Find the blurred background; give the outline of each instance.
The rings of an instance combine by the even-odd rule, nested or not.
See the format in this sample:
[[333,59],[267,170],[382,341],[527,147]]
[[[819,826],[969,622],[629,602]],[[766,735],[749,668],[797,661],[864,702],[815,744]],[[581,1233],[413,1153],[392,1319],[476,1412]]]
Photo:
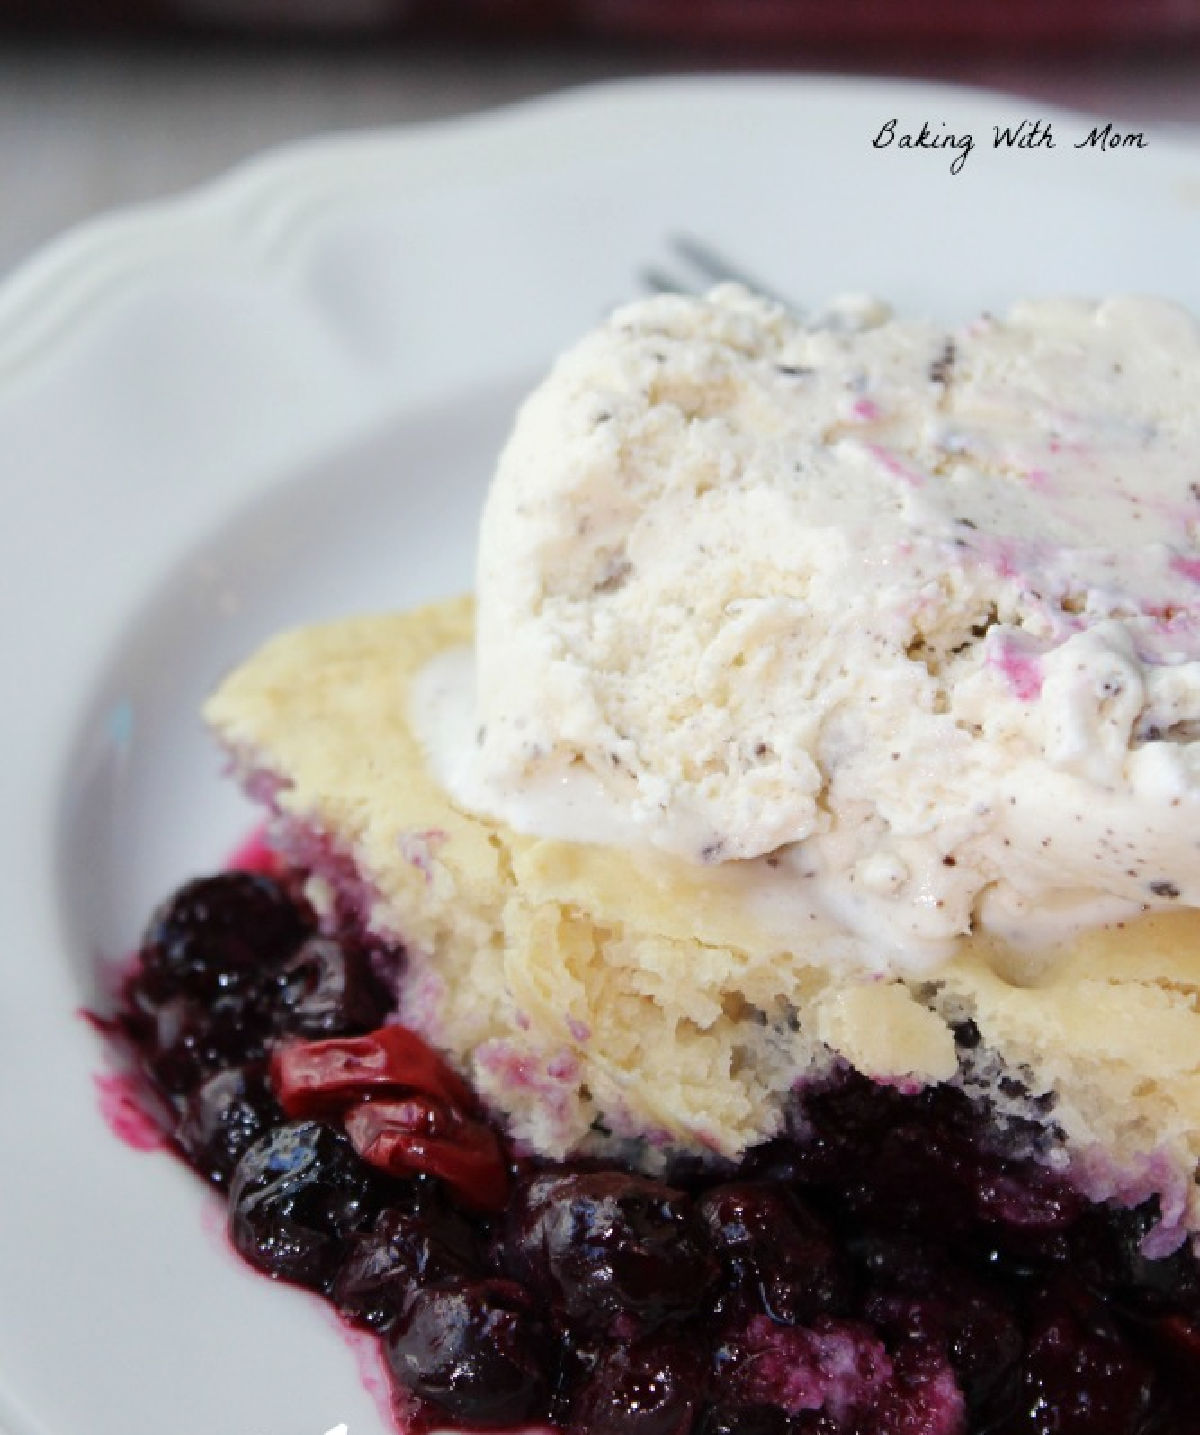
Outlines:
[[266,147],[329,130],[401,125],[483,109],[563,87],[620,77],[724,71],[823,72],[947,80],[1008,90],[1125,124],[1192,130],[1200,139],[1200,0],[467,0],[0,0],[0,277],[58,232],[97,212],[187,189]]

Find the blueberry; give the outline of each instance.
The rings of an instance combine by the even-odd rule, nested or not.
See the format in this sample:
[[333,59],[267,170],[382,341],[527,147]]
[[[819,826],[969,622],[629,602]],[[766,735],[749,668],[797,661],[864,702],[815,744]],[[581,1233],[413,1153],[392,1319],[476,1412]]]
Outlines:
[[570,1435],[690,1435],[706,1398],[707,1371],[694,1342],[657,1334],[631,1344],[614,1346],[601,1357],[574,1403],[567,1428]]
[[[944,1241],[966,1235],[977,1223],[978,1176],[984,1165],[981,1119],[962,1092],[941,1085],[910,1096],[850,1074],[824,1088],[802,1095],[794,1120],[795,1136],[788,1163],[792,1180],[824,1189],[836,1203],[839,1216],[861,1224],[929,1233]],[[997,1204],[1006,1209],[1007,1190],[997,1193]]]
[[506,1248],[514,1273],[542,1295],[570,1321],[600,1329],[618,1315],[633,1317],[646,1327],[690,1314],[698,1308],[717,1275],[716,1263],[704,1244],[687,1195],[652,1179],[612,1171],[588,1174],[540,1175],[527,1180],[516,1190],[507,1213]]
[[1081,1196],[1053,1173],[1027,1163],[1022,1168],[1009,1161],[996,1161],[980,1166],[974,1194],[977,1212],[982,1221],[1007,1227],[1021,1233],[1030,1232],[1041,1233],[1065,1230],[1077,1221],[1084,1204]]
[[696,1429],[696,1435],[789,1435],[793,1428],[792,1422],[786,1413],[777,1406],[722,1403],[710,1407],[702,1417]]
[[431,1200],[418,1210],[391,1208],[382,1211],[370,1231],[352,1238],[332,1288],[332,1298],[345,1315],[374,1329],[383,1329],[396,1318],[416,1288],[457,1277],[466,1278],[483,1275],[475,1230],[463,1216],[445,1204]]
[[727,1283],[737,1290],[750,1290],[756,1295],[762,1309],[776,1321],[794,1325],[821,1313],[845,1310],[851,1295],[849,1276],[828,1228],[783,1186],[765,1182],[739,1182],[718,1186],[705,1193],[697,1203],[697,1214],[724,1269]]
[[385,1338],[386,1361],[397,1383],[450,1418],[485,1427],[507,1426],[538,1417],[546,1408],[553,1345],[527,1293],[511,1281],[494,1280],[448,1281],[416,1290]]
[[982,1412],[1006,1406],[1013,1386],[1022,1345],[1021,1332],[1014,1313],[998,1294],[963,1290],[945,1304],[945,1328],[947,1354],[970,1408]]
[[867,1236],[854,1242],[854,1252],[863,1273],[865,1289],[860,1301],[863,1314],[890,1338],[946,1354],[972,1410],[983,1411],[1003,1406],[1012,1385],[1023,1344],[1015,1309],[1000,1288],[988,1284],[928,1249],[901,1239]]
[[229,1191],[230,1235],[235,1248],[252,1264],[271,1276],[325,1291],[333,1282],[350,1237],[370,1226],[384,1200],[379,1177],[357,1157],[345,1136],[317,1122],[284,1122],[246,1149],[233,1173]]
[[[788,1427],[789,1435],[849,1435],[846,1425],[826,1410],[804,1411],[790,1417]],[[856,1430],[851,1427],[854,1435],[866,1435],[866,1431]],[[886,1435],[895,1435],[895,1432],[886,1432]]]
[[152,1080],[169,1095],[183,1095],[217,1071],[263,1060],[266,1053],[266,1033],[263,1015],[252,993],[227,991],[207,1002],[185,995],[172,996],[162,1003],[145,1025],[142,1045],[143,1063]]
[[[753,1405],[776,1405],[798,1419],[806,1412],[828,1410],[837,1417],[866,1403],[890,1378],[892,1361],[879,1334],[863,1321],[818,1316],[808,1326],[783,1326],[758,1313],[743,1323],[729,1322],[722,1331],[712,1357],[725,1398]],[[852,1424],[846,1434],[867,1435]]]
[[[872,1393],[864,1408],[857,1412],[852,1427],[856,1435],[962,1435],[966,1426],[966,1412],[962,1393],[950,1369],[936,1350],[921,1342],[905,1342],[893,1351],[892,1377]],[[973,1431],[987,1428],[972,1422],[969,1428]]]
[[311,922],[277,881],[261,874],[227,872],[187,883],[155,911],[144,935],[141,952],[142,973],[147,988],[163,997],[181,993],[206,998],[247,983],[266,966],[278,964],[300,944]]
[[381,1025],[393,1002],[374,974],[364,948],[326,936],[310,936],[281,966],[276,977],[275,1009],[278,1029],[283,1033],[312,1039],[365,1033]]
[[1177,1314],[1158,1318],[1151,1323],[1149,1333],[1166,1389],[1171,1393],[1180,1410],[1194,1401],[1197,1373],[1200,1369],[1200,1321]]
[[200,1084],[185,1101],[174,1135],[176,1143],[190,1164],[210,1181],[222,1186],[227,1184],[239,1159],[250,1146],[284,1118],[266,1079],[265,1067],[261,1064],[231,1067],[216,1073]]
[[1087,1214],[1075,1232],[1072,1247],[1073,1264],[1090,1286],[1123,1311],[1135,1317],[1150,1317],[1173,1310],[1200,1317],[1200,1265],[1185,1241],[1174,1253],[1150,1259],[1141,1251],[1142,1242],[1159,1217],[1156,1200],[1133,1210],[1094,1209]]
[[1077,1289],[1061,1282],[1041,1297],[1034,1308],[1026,1352],[1021,1368],[1020,1411],[995,1428],[998,1435],[1146,1435],[1156,1406],[1156,1380],[1149,1364],[1099,1308]]
[[861,1183],[851,1183],[846,1194],[857,1211],[870,1223],[893,1222],[908,1231],[940,1239],[964,1239],[975,1224],[976,1181],[973,1154],[936,1128],[930,1129],[911,1116],[885,1133],[876,1152],[866,1161]]

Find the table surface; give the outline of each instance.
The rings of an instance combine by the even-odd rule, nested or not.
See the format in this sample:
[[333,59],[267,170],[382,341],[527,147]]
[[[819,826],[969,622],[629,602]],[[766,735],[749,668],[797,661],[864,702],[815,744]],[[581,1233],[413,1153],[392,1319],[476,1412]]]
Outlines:
[[[731,68],[714,58],[634,49],[480,48],[472,50],[430,47],[328,52],[292,47],[177,47],[55,45],[44,43],[8,44],[0,53],[0,273],[4,275],[51,237],[82,220],[115,207],[171,195],[214,176],[246,157],[275,145],[327,131],[396,126],[481,110],[564,87],[624,76],[710,72]],[[1173,56],[915,57],[888,62],[830,62],[821,71],[949,80],[1006,90],[1137,125],[1200,127],[1200,53]]]

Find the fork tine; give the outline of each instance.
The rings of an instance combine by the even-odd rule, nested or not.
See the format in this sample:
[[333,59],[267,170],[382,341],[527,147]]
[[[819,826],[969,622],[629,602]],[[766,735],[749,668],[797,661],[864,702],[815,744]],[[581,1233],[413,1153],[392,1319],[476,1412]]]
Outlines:
[[675,255],[695,273],[688,275],[657,265],[642,266],[638,274],[641,287],[653,293],[694,295],[715,284],[737,283],[798,316],[800,312],[797,305],[744,269],[731,262],[706,243],[686,234],[679,234],[668,237],[668,245]]
[[673,249],[711,283],[737,283],[792,312],[798,312],[798,306],[792,301],[768,286],[756,276],[734,264],[706,243],[686,234],[678,234],[671,237],[670,242]]
[[654,266],[645,266],[639,270],[639,280],[643,287],[655,293],[670,294],[678,294],[694,292],[679,277],[668,273],[665,269]]

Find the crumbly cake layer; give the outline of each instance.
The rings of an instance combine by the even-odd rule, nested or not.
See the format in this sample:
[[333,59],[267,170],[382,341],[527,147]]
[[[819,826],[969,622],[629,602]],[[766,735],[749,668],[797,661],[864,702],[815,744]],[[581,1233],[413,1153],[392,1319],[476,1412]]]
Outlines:
[[472,639],[472,606],[466,598],[415,612],[326,624],[278,636],[223,683],[205,712],[251,790],[271,800],[282,846],[320,870],[312,885],[320,903],[353,902],[368,930],[404,945],[408,955],[400,1016],[452,1056],[521,1142],[553,1157],[629,1140],[646,1165],[666,1146],[732,1156],[782,1128],[792,1086],[847,1063],[874,1079],[916,1089],[930,1082],[958,1082],[993,1106],[998,1122],[1025,1130],[1032,1115],[1043,1125],[1042,1158],[1071,1172],[1094,1198],[1162,1199],[1164,1249],[1186,1227],[1200,1230],[1200,1201],[1194,1179],[1200,1152],[1200,922],[1193,912],[1166,913],[1084,935],[1056,953],[1019,954],[986,941],[968,941],[928,980],[872,979],[824,961],[819,945],[780,945],[777,930],[738,900],[737,872],[650,852],[534,838],[461,810],[434,780],[407,717],[413,678],[437,655]]

